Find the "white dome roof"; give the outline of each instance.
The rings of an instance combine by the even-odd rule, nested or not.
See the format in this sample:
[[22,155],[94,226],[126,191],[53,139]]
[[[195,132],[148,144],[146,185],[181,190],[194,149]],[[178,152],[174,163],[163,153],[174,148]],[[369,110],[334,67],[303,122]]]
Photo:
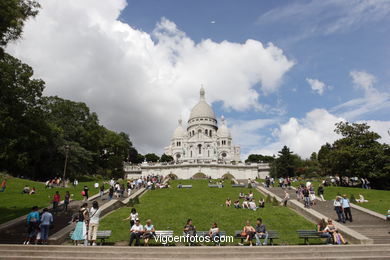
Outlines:
[[175,129],[172,139],[185,137],[186,133],[186,132],[182,126],[182,121],[180,118],[178,121],[179,124],[177,128]]
[[215,116],[214,112],[211,106],[206,102],[205,97],[205,92],[203,88],[201,88],[200,93],[200,101],[195,105],[191,111],[189,121],[195,118],[209,118],[216,119]]
[[231,136],[230,132],[227,126],[226,125],[224,116],[221,116],[221,121],[222,123],[220,127],[218,128],[217,133],[218,137],[221,137],[230,138]]

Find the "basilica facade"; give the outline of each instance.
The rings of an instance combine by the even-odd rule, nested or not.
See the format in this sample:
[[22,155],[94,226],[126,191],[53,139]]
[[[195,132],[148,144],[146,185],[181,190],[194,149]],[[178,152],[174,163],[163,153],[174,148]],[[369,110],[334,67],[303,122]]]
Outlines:
[[215,114],[211,106],[206,102],[205,95],[205,90],[201,87],[200,94],[200,101],[192,108],[186,127],[183,124],[182,120],[180,119],[171,139],[171,144],[164,149],[165,154],[173,157],[178,162],[235,162],[240,161],[240,146],[233,144],[232,137],[230,132],[226,124],[226,121],[222,115],[220,124],[218,124]]

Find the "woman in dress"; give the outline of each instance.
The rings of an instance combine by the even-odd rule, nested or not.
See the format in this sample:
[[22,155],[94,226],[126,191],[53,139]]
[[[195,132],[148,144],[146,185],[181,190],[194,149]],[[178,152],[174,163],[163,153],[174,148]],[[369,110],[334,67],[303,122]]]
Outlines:
[[76,222],[77,220],[77,223],[71,238],[74,242],[75,245],[78,245],[78,242],[83,241],[87,241],[87,229],[89,218],[89,213],[87,207],[87,203],[84,203],[81,207],[78,213],[75,217],[73,221]]

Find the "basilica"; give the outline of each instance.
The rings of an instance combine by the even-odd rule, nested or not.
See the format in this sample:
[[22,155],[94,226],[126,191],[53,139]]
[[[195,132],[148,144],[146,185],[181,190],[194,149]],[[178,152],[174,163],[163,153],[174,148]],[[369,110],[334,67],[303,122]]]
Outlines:
[[212,107],[206,102],[205,95],[205,90],[201,87],[200,94],[200,101],[192,108],[189,119],[188,119],[186,128],[184,127],[181,119],[179,120],[178,125],[173,134],[170,145],[164,148],[165,154],[173,157],[176,162],[205,162],[203,163],[216,162],[221,163],[228,162],[240,162],[240,146],[233,144],[231,134],[226,124],[226,120],[221,115],[221,121],[219,125]]

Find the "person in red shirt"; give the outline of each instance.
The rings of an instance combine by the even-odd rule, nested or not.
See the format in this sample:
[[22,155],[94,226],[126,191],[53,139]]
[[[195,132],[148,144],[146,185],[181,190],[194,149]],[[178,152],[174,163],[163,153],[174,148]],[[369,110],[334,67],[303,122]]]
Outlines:
[[5,178],[2,182],[1,187],[1,188],[0,192],[4,192],[6,188],[6,182],[7,182]]
[[57,190],[53,197],[53,211],[56,212],[57,212],[57,208],[60,201],[60,195],[58,191]]

